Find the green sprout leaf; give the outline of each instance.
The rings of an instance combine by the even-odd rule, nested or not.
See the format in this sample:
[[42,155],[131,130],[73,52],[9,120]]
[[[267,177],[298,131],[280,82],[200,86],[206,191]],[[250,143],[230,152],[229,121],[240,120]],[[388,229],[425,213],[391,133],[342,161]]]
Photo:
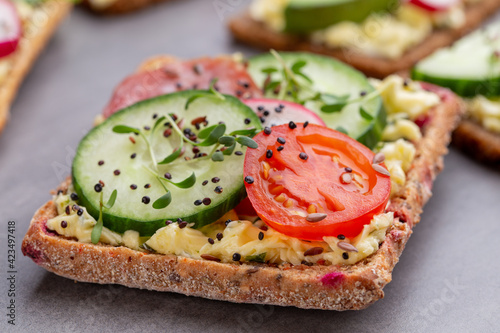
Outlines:
[[177,183],[170,181],[168,182],[175,186],[179,188],[186,189],[192,187],[196,182],[196,176],[194,172],[191,175],[182,181]]
[[214,95],[221,100],[225,100],[225,96],[219,92],[215,89],[215,84],[217,83],[218,79],[219,78],[216,78],[211,81],[209,91]]
[[273,81],[267,84],[266,84],[264,88],[265,92],[269,91],[273,91],[278,88],[281,84],[281,82],[279,81]]
[[278,72],[278,69],[271,67],[267,67],[269,68],[265,68],[261,70],[262,73],[267,74],[269,75],[273,73]]
[[182,152],[182,148],[180,147],[174,151],[174,152],[169,155],[163,160],[158,163],[160,165],[168,164],[176,160],[180,156]]
[[265,259],[267,254],[267,252],[266,252],[256,255],[247,256],[246,255],[245,260],[250,262],[265,263]]
[[248,136],[252,136],[256,133],[256,129],[254,128],[248,128],[250,129],[238,130],[234,131],[229,134],[230,135],[232,136],[237,135]]
[[235,143],[223,151],[222,150],[223,155],[224,155],[228,156],[232,154],[236,147],[236,141]]
[[361,117],[369,121],[373,120],[373,116],[368,113],[363,107],[360,107],[360,110],[359,110]]
[[117,190],[115,189],[112,193],[108,200],[108,202],[103,206],[107,209],[111,209],[114,205],[116,201],[117,195]]
[[167,207],[171,202],[172,201],[172,197],[170,191],[169,191],[154,202],[152,206],[155,209],[163,209]]
[[140,134],[140,130],[139,129],[123,125],[118,125],[114,127],[113,127],[112,131],[116,133],[122,134],[126,134],[131,133]]
[[184,109],[187,110],[192,103],[196,100],[202,97],[206,97],[206,94],[200,93],[201,94],[196,94],[187,99]]
[[227,147],[228,147],[232,146],[235,142],[235,138],[232,136],[223,136],[218,139],[218,141],[219,143]]
[[220,162],[224,161],[224,156],[223,152],[219,151],[215,151],[217,152],[214,152],[211,158],[214,162]]
[[303,73],[302,72],[302,68],[306,66],[307,62],[303,60],[299,60],[292,65],[291,69],[293,73],[303,78],[310,83],[312,83],[312,81],[308,76]]
[[258,144],[252,139],[248,137],[244,136],[242,136],[236,138],[236,142],[240,143],[241,145],[246,146],[250,148],[254,149],[258,148]]
[[217,125],[212,125],[208,127],[205,128],[198,133],[198,137],[199,139],[203,139],[207,138],[210,134],[218,125],[216,124]]
[[225,134],[226,128],[225,124],[218,124],[210,133],[206,139],[197,145],[200,146],[210,146],[218,142],[219,138]]
[[91,235],[91,241],[93,244],[97,244],[99,242],[102,232],[103,227],[102,212],[95,226],[93,227]]
[[162,122],[163,124],[163,122],[166,118],[167,117],[163,116],[159,118],[155,123],[153,127],[152,131],[153,133]]

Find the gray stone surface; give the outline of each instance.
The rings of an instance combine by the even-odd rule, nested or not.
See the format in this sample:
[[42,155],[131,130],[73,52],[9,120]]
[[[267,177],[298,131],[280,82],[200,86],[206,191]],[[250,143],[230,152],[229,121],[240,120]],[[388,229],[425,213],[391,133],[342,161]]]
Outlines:
[[[106,286],[77,283],[46,272],[20,253],[20,244],[34,211],[50,197],[48,191],[56,186],[68,172],[74,149],[108,99],[114,87],[144,59],[155,54],[172,54],[186,58],[239,51],[251,54],[249,49],[233,44],[213,4],[227,4],[220,13],[227,18],[248,1],[193,1],[184,0],[158,6],[130,16],[111,18],[98,18],[78,8],[63,25],[26,80],[13,107],[11,120],[0,138],[0,219],[1,223],[0,264],[0,331],[37,332],[136,332],[143,331],[208,332],[223,331],[314,332],[337,331],[351,332],[498,332],[500,313],[500,266],[497,261],[500,256],[500,173],[477,164],[453,149],[446,159],[446,168],[435,184],[433,197],[394,272],[393,281],[386,288],[386,297],[365,310],[354,312],[309,311],[291,308],[233,304],[174,294],[144,291],[115,286]],[[16,327],[8,326],[6,314],[8,302],[7,223],[10,219],[16,221]]]

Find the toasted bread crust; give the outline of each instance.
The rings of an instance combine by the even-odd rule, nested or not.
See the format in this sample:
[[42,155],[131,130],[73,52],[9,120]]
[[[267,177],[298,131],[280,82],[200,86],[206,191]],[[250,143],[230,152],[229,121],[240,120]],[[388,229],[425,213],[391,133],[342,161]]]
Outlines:
[[171,0],[117,0],[109,6],[102,8],[97,7],[92,5],[89,0],[84,0],[83,3],[85,6],[96,13],[107,15],[124,14],[139,10],[151,5],[162,2],[169,1]]
[[478,160],[484,163],[489,164],[494,167],[500,168],[500,134],[494,133],[489,131],[477,123],[471,120],[465,119],[459,125],[453,134],[453,139],[452,143],[466,153]]
[[[50,200],[35,213],[22,245],[23,254],[32,258],[37,264],[54,273],[78,281],[105,284],[119,284],[130,287],[162,291],[168,291],[214,299],[234,302],[271,304],[304,308],[339,310],[363,309],[384,296],[383,288],[391,279],[391,273],[412,232],[412,227],[419,221],[422,208],[431,195],[432,182],[443,166],[443,155],[446,154],[451,132],[455,127],[463,111],[457,99],[450,95],[437,107],[432,110],[421,141],[417,145],[417,155],[407,176],[407,183],[397,197],[393,199],[390,208],[397,217],[388,231],[386,238],[376,253],[355,265],[343,266],[268,265],[264,264],[229,264],[203,260],[198,260],[170,255],[149,254],[122,247],[115,247],[103,244],[85,244],[56,235],[45,228],[47,220],[57,215],[55,204]],[[65,191],[70,180],[60,186]]]
[[462,27],[454,29],[443,29],[434,31],[429,37],[420,44],[410,49],[400,59],[389,59],[367,56],[355,50],[334,48],[314,44],[304,38],[293,35],[276,32],[266,28],[263,24],[252,19],[247,11],[229,21],[229,27],[236,39],[243,42],[262,49],[274,49],[284,51],[307,51],[332,56],[355,67],[371,77],[382,78],[394,73],[406,70],[412,67],[419,61],[440,48],[451,45],[455,41],[477,27],[487,18],[495,13],[500,7],[500,0],[486,0],[466,8],[466,24]]
[[27,74],[40,53],[62,20],[72,8],[72,4],[68,1],[52,1],[42,5],[47,11],[49,18],[44,26],[40,27],[38,32],[31,39],[23,38],[19,48],[14,55],[12,68],[7,78],[0,86],[0,133],[4,127],[9,117],[10,107],[24,78]]

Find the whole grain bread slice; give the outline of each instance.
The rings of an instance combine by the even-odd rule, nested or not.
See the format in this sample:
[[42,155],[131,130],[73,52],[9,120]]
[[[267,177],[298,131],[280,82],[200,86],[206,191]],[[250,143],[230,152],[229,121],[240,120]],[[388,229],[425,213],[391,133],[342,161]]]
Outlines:
[[[173,292],[219,300],[243,303],[256,303],[319,309],[340,310],[363,309],[384,296],[383,288],[391,279],[392,271],[412,232],[413,226],[419,222],[423,206],[430,199],[433,180],[443,167],[443,157],[446,153],[451,134],[464,110],[458,99],[448,92],[441,94],[443,103],[431,110],[427,124],[423,128],[424,137],[416,144],[417,154],[407,175],[407,183],[391,202],[389,210],[395,212],[395,219],[378,251],[355,265],[337,266],[326,266],[247,264],[229,264],[203,260],[198,260],[172,255],[163,255],[137,251],[124,247],[115,247],[100,243],[96,245],[83,243],[57,235],[46,228],[47,220],[57,215],[56,205],[50,200],[36,212],[22,244],[23,254],[48,271],[78,281],[105,284],[118,284],[135,288]],[[59,189],[66,190],[71,180],[67,180]]]
[[464,119],[453,133],[453,144],[457,147],[477,160],[490,165],[496,168],[500,168],[500,134],[489,131],[475,121],[467,119]]
[[461,27],[436,30],[420,44],[410,49],[400,59],[388,59],[369,56],[352,49],[331,48],[321,45],[311,43],[307,38],[294,35],[276,32],[269,29],[262,23],[251,18],[248,11],[230,20],[229,27],[232,33],[237,40],[261,49],[274,49],[284,51],[307,51],[331,56],[349,64],[371,77],[382,78],[394,73],[410,69],[419,61],[442,47],[448,46],[477,27],[500,8],[500,0],[484,0],[466,7],[466,23]]
[[10,107],[24,78],[27,74],[35,61],[60,23],[72,7],[71,1],[48,1],[40,7],[48,18],[43,25],[38,26],[32,31],[35,33],[28,38],[23,38],[18,50],[13,55],[13,64],[6,80],[0,86],[0,133],[4,127],[9,117]]
[[103,7],[92,4],[92,1],[88,0],[84,0],[83,3],[86,7],[94,12],[99,14],[110,15],[124,14],[136,11],[157,3],[169,1],[171,0],[117,0],[113,2],[108,6]]

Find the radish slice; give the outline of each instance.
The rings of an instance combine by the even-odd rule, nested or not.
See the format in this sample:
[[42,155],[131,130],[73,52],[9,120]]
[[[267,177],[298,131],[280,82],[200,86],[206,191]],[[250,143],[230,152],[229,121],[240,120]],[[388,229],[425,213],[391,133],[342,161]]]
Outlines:
[[410,0],[409,2],[426,10],[431,11],[444,11],[448,9],[452,6],[458,3],[461,0]]
[[326,126],[323,120],[315,113],[302,105],[286,101],[271,99],[266,99],[250,99],[242,101],[251,108],[252,108],[263,121],[263,126],[267,126],[269,127],[288,123],[291,121],[298,123],[304,123],[307,121],[312,124],[318,124],[316,125]]
[[21,21],[17,11],[14,5],[10,1],[4,0],[0,0],[0,58],[7,56],[14,52],[17,48],[21,37],[22,32],[21,25]]

